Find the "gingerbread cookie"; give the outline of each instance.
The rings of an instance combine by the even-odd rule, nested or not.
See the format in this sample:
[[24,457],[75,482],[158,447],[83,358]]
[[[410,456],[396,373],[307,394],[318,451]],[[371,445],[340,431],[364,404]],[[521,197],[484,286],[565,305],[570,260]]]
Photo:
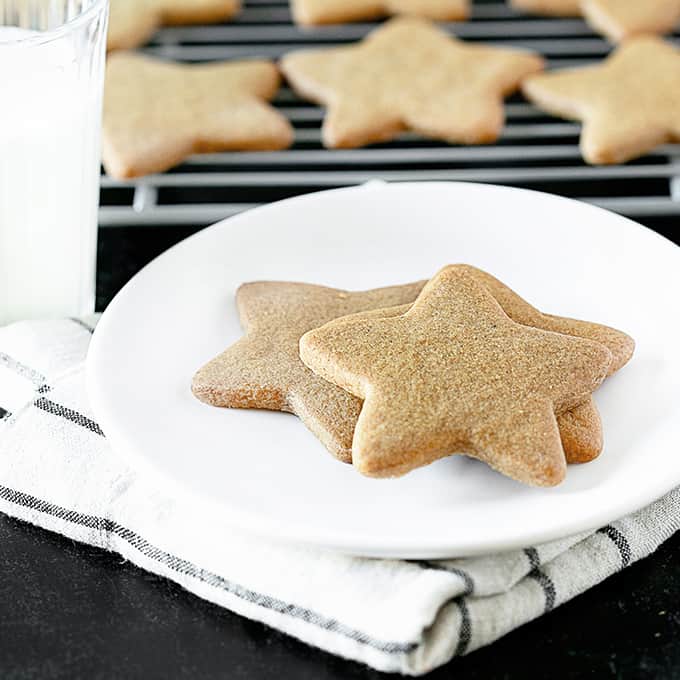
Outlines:
[[[515,322],[540,329],[588,339],[601,343],[611,351],[613,358],[607,375],[612,375],[623,367],[632,357],[635,345],[633,339],[625,333],[600,324],[544,314],[528,303],[507,286],[488,273],[469,265],[451,265],[450,269],[467,273],[488,290],[500,305],[504,312]],[[594,403],[591,398],[570,410],[558,415],[557,419],[563,446],[568,463],[583,463],[591,461],[601,453],[603,442],[601,419]],[[403,315],[410,309],[410,305],[403,305],[394,308],[356,314],[329,323],[343,323],[351,319],[390,317]]]
[[591,164],[608,164],[621,163],[644,154],[662,143],[680,141],[680,50],[655,36],[629,39],[601,64],[579,68],[566,69],[531,77],[523,85],[524,94],[538,106],[555,115],[583,121],[581,148],[584,159]]
[[635,348],[635,342],[630,336],[619,330],[601,324],[542,313],[510,288],[487,272],[469,264],[450,265],[447,269],[464,272],[485,286],[501,306],[507,315],[515,322],[540,329],[596,341],[606,346],[612,352],[612,361],[607,374],[612,375],[629,363]]
[[334,323],[306,333],[299,342],[301,359],[320,376],[365,399],[352,442],[353,464],[365,475],[382,477],[399,475],[453,453],[465,453],[478,458],[513,479],[537,486],[554,486],[563,480],[567,467],[555,416],[586,401],[606,376],[613,357],[609,349],[597,342],[532,328],[512,322],[486,288],[466,272],[448,266],[428,283],[407,313],[399,317],[362,319]]
[[453,143],[482,143],[496,141],[504,124],[503,97],[514,91],[525,77],[543,69],[543,59],[532,53],[465,43],[454,38],[427,21],[415,18],[395,18],[385,23],[356,45],[330,49],[297,51],[285,55],[281,63],[282,70],[299,95],[329,106],[321,134],[326,147],[355,147],[391,139],[406,129]]
[[[410,286],[377,290],[378,297],[371,296],[371,306],[366,303],[366,294],[347,293],[314,285],[270,282],[261,282],[242,285],[237,294],[237,301],[247,336],[196,374],[193,389],[199,398],[217,406],[290,410],[299,414],[309,427],[335,456],[351,463],[351,442],[362,401],[348,395],[341,395],[336,387],[322,382],[300,363],[298,355],[298,339],[308,330],[346,313],[349,308],[372,307],[374,311],[361,313],[373,316],[400,315],[410,309],[410,304],[387,309],[375,309],[399,294],[412,301],[424,282]],[[633,341],[623,333],[600,325],[542,314],[489,274],[468,265],[455,265],[484,284],[511,318],[526,324],[590,338],[607,345],[614,355],[610,372],[617,370],[629,360],[633,350]],[[598,411],[590,401],[557,418],[568,463],[588,462],[598,455],[602,446],[602,432]],[[254,348],[261,362],[254,366],[243,358],[248,348]],[[241,361],[247,365],[236,368],[230,363],[225,374],[225,362]],[[263,392],[253,388],[253,384],[274,385]],[[275,404],[269,396],[274,393],[279,394]],[[291,385],[296,386],[299,395],[294,394]]]
[[512,7],[519,10],[539,14],[562,16],[579,16],[581,12],[581,0],[509,0]]
[[103,117],[103,163],[108,173],[117,178],[128,178],[166,170],[194,153],[228,150],[274,150],[288,147],[293,142],[293,131],[288,121],[265,101],[274,98],[281,80],[276,68],[271,62],[256,60],[191,65],[172,63],[133,53],[119,52],[109,56],[107,65]]
[[664,33],[671,32],[680,21],[680,0],[583,0],[582,9],[584,16],[590,25],[613,41],[617,42],[635,36],[647,34]]
[[129,49],[146,43],[157,29],[164,25],[196,24],[220,22],[230,18],[240,10],[240,0],[111,0],[107,46],[108,50]]
[[300,338],[305,332],[338,317],[364,310],[377,309],[414,301],[425,282],[359,292],[350,292],[308,284],[279,282],[256,282],[242,285],[237,292],[237,304],[245,336],[197,372],[193,380],[192,391],[199,399],[216,406],[239,408],[258,408],[293,412],[315,434],[334,456],[346,462],[352,462],[351,443],[355,425],[361,409],[361,400],[314,375],[300,360],[298,347]]
[[312,25],[369,20],[388,15],[407,15],[418,16],[441,21],[454,21],[466,19],[469,15],[470,5],[469,0],[291,0],[292,13],[297,24]]
[[[566,462],[570,464],[580,464],[590,462],[599,456],[603,447],[603,434],[601,418],[593,399],[589,398],[584,402],[561,414],[557,415],[557,422]],[[404,314],[410,309],[411,305],[403,305],[397,307],[369,312],[365,312],[351,315],[326,324],[328,326],[335,323],[343,323],[359,319],[396,317]],[[482,282],[477,278],[478,283]]]

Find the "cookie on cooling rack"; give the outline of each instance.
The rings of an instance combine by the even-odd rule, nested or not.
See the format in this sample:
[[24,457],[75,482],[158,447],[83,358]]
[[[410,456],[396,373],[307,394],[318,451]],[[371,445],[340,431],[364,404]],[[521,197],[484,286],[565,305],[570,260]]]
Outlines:
[[347,47],[293,51],[282,58],[281,67],[292,87],[302,96],[328,106],[322,132],[323,144],[330,148],[355,147],[391,139],[406,129],[453,143],[475,144],[493,142],[500,136],[504,122],[503,98],[518,88],[524,78],[543,69],[543,58],[530,52],[463,43],[426,20],[415,18],[395,18],[382,25],[357,44]]
[[286,148],[293,142],[293,131],[288,121],[266,102],[277,93],[281,78],[274,64],[260,60],[224,62],[196,65],[173,63],[129,52],[119,52],[108,56],[104,100],[102,149],[103,163],[110,176],[123,179],[167,170],[193,153],[232,150],[274,150]]
[[110,0],[110,14],[106,48],[110,50],[133,48],[146,43],[156,30],[164,25],[198,24],[220,22],[231,18],[240,10],[241,0]]
[[373,19],[388,15],[406,15],[419,16],[442,21],[454,21],[467,19],[470,9],[470,0],[291,0],[292,13],[296,23],[303,25],[311,25],[352,22]]
[[516,9],[527,12],[539,14],[562,16],[579,16],[581,12],[581,0],[509,0],[511,6]]
[[581,148],[584,159],[590,164],[611,164],[622,163],[651,151],[658,145],[669,142],[680,142],[680,49],[656,37],[641,37],[627,40],[609,57],[600,64],[578,68],[569,68],[530,77],[523,85],[524,94],[538,106],[552,114],[582,121]]
[[680,0],[582,0],[582,10],[585,18],[591,26],[615,42],[621,41],[634,36],[649,34],[659,34],[671,32],[680,22]]

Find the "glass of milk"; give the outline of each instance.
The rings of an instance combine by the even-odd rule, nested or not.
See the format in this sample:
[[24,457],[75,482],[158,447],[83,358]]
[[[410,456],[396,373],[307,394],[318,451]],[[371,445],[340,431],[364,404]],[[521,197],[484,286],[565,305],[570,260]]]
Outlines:
[[76,316],[94,311],[97,223],[99,191],[101,110],[108,6],[108,0],[0,0],[0,325],[19,319]]

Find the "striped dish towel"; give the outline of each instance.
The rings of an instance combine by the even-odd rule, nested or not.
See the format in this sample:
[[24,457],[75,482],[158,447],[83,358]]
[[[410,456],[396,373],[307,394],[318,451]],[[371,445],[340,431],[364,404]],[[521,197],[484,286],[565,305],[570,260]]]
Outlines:
[[500,555],[435,562],[363,559],[272,543],[226,530],[223,525],[153,488],[115,455],[91,412],[85,391],[84,362],[95,319],[17,323],[0,329],[0,511],[85,543],[114,551],[146,570],[168,577],[199,596],[235,612],[263,622],[315,646],[384,671],[421,675],[449,660],[490,643],[515,628],[547,612],[633,562],[650,554],[680,527],[680,491],[675,491],[634,515],[587,534]]

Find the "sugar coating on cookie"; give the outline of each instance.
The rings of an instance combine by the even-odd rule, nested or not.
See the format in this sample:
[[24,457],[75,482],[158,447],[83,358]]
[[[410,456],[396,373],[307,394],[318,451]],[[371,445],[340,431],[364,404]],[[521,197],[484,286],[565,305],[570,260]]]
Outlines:
[[302,96],[328,106],[322,130],[323,144],[329,148],[355,147],[391,139],[408,129],[429,137],[456,143],[472,144],[493,142],[500,136],[504,122],[503,98],[517,89],[524,78],[544,69],[541,56],[526,51],[492,47],[460,41],[424,19],[402,17],[389,20],[355,45],[329,49],[310,49],[291,52],[282,58],[281,67],[292,87]]
[[590,25],[613,41],[618,42],[631,37],[648,34],[660,34],[672,31],[680,21],[680,0],[582,0],[582,11],[586,20]]
[[511,6],[516,9],[527,12],[539,14],[559,16],[579,16],[581,12],[581,0],[509,0]]
[[199,399],[215,406],[238,408],[256,408],[294,412],[336,458],[351,463],[351,444],[355,426],[361,407],[361,400],[315,375],[300,360],[298,348],[300,338],[304,333],[333,319],[360,311],[413,302],[426,282],[422,282],[358,292],[352,292],[303,283],[277,282],[256,282],[244,284],[238,289],[236,299],[245,336],[195,373],[192,385],[193,392]]
[[582,121],[581,149],[584,159],[590,164],[609,164],[622,163],[647,153],[663,143],[680,141],[680,49],[654,36],[628,39],[600,64],[578,68],[565,69],[530,77],[523,84],[523,92],[536,105],[552,114]]
[[118,52],[108,55],[104,99],[102,149],[104,166],[109,174],[117,178],[128,178],[166,170],[194,153],[233,150],[273,150],[287,148],[293,142],[293,130],[286,118],[266,102],[274,97],[280,86],[280,76],[274,64],[263,60],[234,61],[195,65],[173,63],[130,52]]
[[[606,346],[612,354],[612,361],[607,374],[612,375],[623,367],[633,355],[635,344],[633,339],[622,331],[600,324],[542,313],[507,286],[487,272],[469,265],[450,265],[450,269],[467,273],[488,290],[500,305],[504,312],[515,322],[541,329],[593,340]],[[583,463],[592,461],[601,453],[603,446],[603,435],[601,417],[591,397],[563,414],[556,414],[567,463]],[[329,323],[343,323],[352,319],[397,316],[404,315],[410,308],[410,304],[392,308],[360,313]]]
[[173,25],[211,23],[223,21],[231,18],[240,10],[241,0],[110,0],[110,12],[107,45],[108,50],[130,49],[146,43],[157,29],[164,25]]
[[466,272],[452,267],[442,269],[425,287],[414,304],[404,315],[386,318],[368,318],[332,323],[303,335],[300,344],[300,357],[315,373],[365,400],[353,437],[353,464],[366,476],[396,476],[454,453],[466,453],[483,461],[509,477],[531,485],[552,486],[564,480],[566,463],[555,415],[585,402],[606,376],[613,354],[598,342],[528,327],[512,321],[487,289]]
[[405,15],[418,16],[441,21],[453,21],[467,19],[470,9],[470,0],[291,0],[291,7],[294,19],[298,24],[309,25],[352,22],[373,19],[388,15]]

